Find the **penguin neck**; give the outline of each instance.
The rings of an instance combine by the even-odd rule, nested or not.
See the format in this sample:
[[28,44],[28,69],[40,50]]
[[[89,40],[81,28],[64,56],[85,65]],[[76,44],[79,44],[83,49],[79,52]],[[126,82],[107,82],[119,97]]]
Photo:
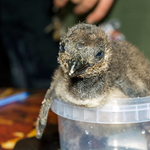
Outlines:
[[99,77],[83,78],[80,78],[76,77],[74,78],[70,78],[70,82],[72,86],[86,86],[84,87],[88,86],[92,87],[93,86],[96,84],[97,84],[97,82],[99,79]]
[[69,78],[68,90],[73,92],[76,98],[76,96],[77,96],[81,98],[81,99],[88,98],[95,98],[100,91],[100,89],[102,89],[104,84],[100,84],[103,82],[101,82],[101,78],[98,76],[94,76],[96,77],[86,78]]

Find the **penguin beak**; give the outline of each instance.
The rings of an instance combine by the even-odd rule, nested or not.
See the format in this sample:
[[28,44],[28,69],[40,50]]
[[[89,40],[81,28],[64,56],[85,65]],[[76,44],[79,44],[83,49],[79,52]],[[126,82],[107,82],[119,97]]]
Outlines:
[[88,62],[87,64],[82,64],[78,61],[72,61],[70,65],[69,63],[69,75],[71,78],[76,77],[81,74],[82,74],[84,70],[86,70],[89,66]]
[[70,67],[69,76],[70,76],[75,72],[77,63],[75,60],[71,65]]

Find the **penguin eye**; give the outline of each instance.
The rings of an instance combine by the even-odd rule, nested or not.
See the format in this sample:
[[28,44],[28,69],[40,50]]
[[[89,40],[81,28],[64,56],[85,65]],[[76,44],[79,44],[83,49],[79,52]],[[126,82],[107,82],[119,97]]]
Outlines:
[[65,44],[63,42],[60,46],[60,51],[63,52],[65,51]]
[[96,56],[96,57],[101,59],[103,57],[104,53],[105,52],[101,51],[97,53]]

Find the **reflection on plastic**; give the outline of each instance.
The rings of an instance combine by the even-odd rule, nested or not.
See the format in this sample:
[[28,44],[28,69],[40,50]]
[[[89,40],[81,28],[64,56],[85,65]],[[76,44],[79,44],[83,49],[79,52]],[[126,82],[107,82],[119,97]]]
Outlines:
[[52,105],[52,109],[55,113],[59,115],[58,117],[59,123],[59,130],[60,138],[61,150],[149,150],[148,144],[149,138],[150,124],[149,119],[150,121],[149,114],[150,111],[149,106],[149,102],[148,98],[147,100],[143,100],[143,103],[138,103],[138,101],[134,100],[132,102],[128,102],[128,100],[120,102],[115,101],[115,105],[109,104],[102,107],[96,108],[91,108],[77,107],[66,103],[62,101],[55,100]]

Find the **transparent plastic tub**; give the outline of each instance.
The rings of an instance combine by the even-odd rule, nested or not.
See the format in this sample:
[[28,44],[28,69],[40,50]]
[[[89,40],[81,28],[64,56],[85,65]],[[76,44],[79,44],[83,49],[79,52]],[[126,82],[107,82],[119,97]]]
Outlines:
[[146,98],[124,99],[116,100],[108,103],[100,107],[96,108],[90,108],[78,107],[70,104],[63,101],[55,100],[52,105],[52,110],[58,115],[61,150],[150,150],[150,97],[144,97]]

